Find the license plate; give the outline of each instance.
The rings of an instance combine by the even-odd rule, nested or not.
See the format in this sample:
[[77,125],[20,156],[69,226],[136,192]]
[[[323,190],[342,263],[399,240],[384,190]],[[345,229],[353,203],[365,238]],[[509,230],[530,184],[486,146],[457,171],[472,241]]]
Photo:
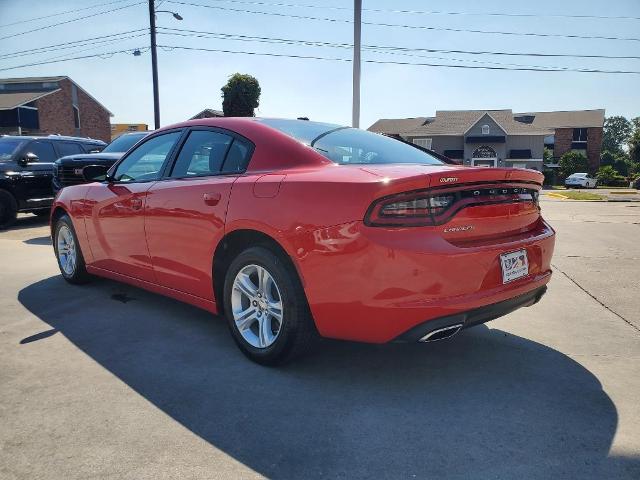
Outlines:
[[500,257],[503,283],[507,283],[520,278],[524,277],[528,275],[528,262],[527,253],[524,249],[513,252],[501,254]]

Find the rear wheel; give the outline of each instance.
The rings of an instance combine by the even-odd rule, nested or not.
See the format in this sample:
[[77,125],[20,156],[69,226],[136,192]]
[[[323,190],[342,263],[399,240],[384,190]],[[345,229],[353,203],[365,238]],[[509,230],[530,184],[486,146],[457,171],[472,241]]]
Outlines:
[[269,249],[262,247],[252,247],[239,254],[230,265],[226,275],[224,289],[224,304],[226,317],[234,340],[244,354],[253,361],[265,365],[275,365],[285,363],[308,350],[315,336],[315,329],[303,289],[293,267]]
[[69,282],[75,284],[81,284],[90,281],[90,276],[86,270],[84,259],[78,243],[76,234],[71,220],[67,215],[64,215],[57,220],[55,227],[53,243],[56,256],[61,273],[64,279]]
[[9,227],[16,221],[17,215],[17,203],[15,199],[12,194],[4,190],[0,190],[0,229],[5,229]]

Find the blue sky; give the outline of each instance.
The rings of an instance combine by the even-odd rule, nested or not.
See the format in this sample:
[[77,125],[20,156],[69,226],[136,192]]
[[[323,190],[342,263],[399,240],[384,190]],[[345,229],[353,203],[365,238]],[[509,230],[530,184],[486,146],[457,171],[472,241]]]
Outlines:
[[[521,111],[605,108],[608,115],[640,116],[640,75],[628,75],[476,70],[364,63],[362,70],[362,105],[361,126],[365,128],[379,118],[432,115],[438,109],[511,109]],[[159,49],[159,61],[162,125],[186,119],[206,107],[221,109],[220,88],[232,72],[252,73],[261,82],[262,94],[258,115],[282,117],[307,116],[314,120],[349,124],[351,120],[351,63],[347,62],[267,57],[195,51]],[[153,123],[150,56],[147,50],[140,57],[126,54],[0,71],[0,77],[68,75],[97,98],[115,114],[111,122]],[[363,25],[363,44],[416,48],[640,56],[640,41],[494,35]],[[158,26],[221,33],[350,44],[353,24],[244,13],[181,4],[165,0],[159,9],[178,11],[184,20],[178,21],[168,14],[158,14]],[[364,11],[363,20],[368,22],[467,29],[640,38],[640,20],[468,15],[430,15]],[[363,0],[364,9],[440,10],[473,13],[499,12],[545,15],[560,14],[640,17],[640,0],[585,1],[461,1]],[[148,6],[143,4],[61,26],[15,36],[0,41],[0,54],[148,27]],[[413,52],[430,58],[363,52],[363,59],[478,65],[453,59],[564,67],[640,71],[640,60],[508,57]],[[352,2],[336,0],[245,0],[241,3],[218,0],[179,0],[220,7],[350,20]],[[349,49],[159,35],[158,43],[163,45],[345,58],[352,56]],[[28,1],[20,0],[0,0],[0,25],[101,3],[109,0]],[[148,46],[148,35],[103,45],[82,47],[9,59],[0,57],[0,69],[46,60]],[[73,18],[134,3],[133,0],[89,10],[0,28],[1,38]],[[312,8],[260,5],[255,2],[316,5]]]

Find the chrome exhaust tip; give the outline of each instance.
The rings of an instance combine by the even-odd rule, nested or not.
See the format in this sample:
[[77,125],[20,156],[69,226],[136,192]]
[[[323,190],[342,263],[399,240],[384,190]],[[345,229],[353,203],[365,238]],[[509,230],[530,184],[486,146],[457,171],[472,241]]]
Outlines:
[[419,339],[419,342],[432,342],[447,339],[452,337],[458,333],[462,328],[464,324],[460,323],[434,330]]

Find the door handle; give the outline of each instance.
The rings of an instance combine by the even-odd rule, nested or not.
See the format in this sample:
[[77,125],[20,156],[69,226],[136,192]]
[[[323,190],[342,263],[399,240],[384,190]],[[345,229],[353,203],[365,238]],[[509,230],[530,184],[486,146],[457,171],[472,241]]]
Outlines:
[[219,193],[205,193],[203,196],[204,203],[208,205],[213,206],[217,205],[221,199],[221,194]]
[[131,198],[131,207],[133,210],[137,210],[141,209],[142,205],[143,204],[142,199],[137,198],[133,198],[132,200]]

